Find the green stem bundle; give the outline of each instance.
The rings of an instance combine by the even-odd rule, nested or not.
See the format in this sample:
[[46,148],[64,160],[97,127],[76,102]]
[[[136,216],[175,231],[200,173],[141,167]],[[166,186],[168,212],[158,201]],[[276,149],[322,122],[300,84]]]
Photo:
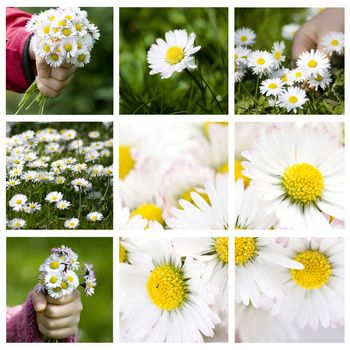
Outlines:
[[18,105],[18,108],[15,114],[17,116],[24,107],[27,111],[36,101],[39,105],[39,114],[43,115],[45,106],[48,97],[40,92],[37,86],[37,85],[36,81],[34,81],[25,92]]

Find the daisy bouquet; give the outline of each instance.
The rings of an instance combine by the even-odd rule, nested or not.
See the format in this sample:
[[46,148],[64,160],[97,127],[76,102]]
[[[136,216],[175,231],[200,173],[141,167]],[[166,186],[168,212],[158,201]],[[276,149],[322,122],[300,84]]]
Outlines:
[[[26,30],[32,34],[32,45],[35,55],[45,60],[47,64],[51,67],[57,68],[63,65],[73,65],[77,67],[83,67],[90,62],[91,56],[91,51],[96,41],[99,40],[100,34],[96,25],[89,22],[87,12],[76,7],[64,8],[50,9],[33,16],[26,25]],[[39,105],[40,114],[42,114],[48,97],[44,95],[38,90],[35,80],[25,93],[18,106],[17,114],[25,107],[27,110],[36,101]]]
[[37,292],[41,292],[53,298],[57,299],[70,294],[80,286],[84,288],[85,295],[90,296],[94,294],[94,289],[96,285],[96,278],[94,268],[92,264],[84,264],[83,269],[83,274],[80,275],[77,273],[80,267],[80,263],[78,260],[78,255],[70,248],[63,245],[61,247],[53,248],[50,255],[39,268],[39,281],[35,289]]

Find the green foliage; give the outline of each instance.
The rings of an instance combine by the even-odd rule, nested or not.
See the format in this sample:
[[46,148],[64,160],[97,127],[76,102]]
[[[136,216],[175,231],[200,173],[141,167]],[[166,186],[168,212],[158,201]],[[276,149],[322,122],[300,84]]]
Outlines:
[[[228,112],[228,84],[227,80],[228,36],[228,13],[227,9],[221,8],[120,8],[120,114],[222,114]],[[201,45],[201,50],[195,54],[198,69],[189,73],[185,71],[173,74],[169,79],[161,79],[159,74],[150,77],[146,59],[147,51],[157,38],[164,38],[166,31],[186,28],[188,35],[193,31],[196,35],[196,45]],[[212,89],[217,101],[201,79],[200,74]],[[197,79],[203,87],[199,89],[194,80]]]
[[93,263],[96,271],[97,285],[95,291],[96,294],[91,297],[87,297],[82,293],[81,297],[83,305],[83,309],[79,326],[78,342],[111,342],[113,339],[113,247],[112,238],[7,238],[7,306],[14,306],[24,303],[28,294],[36,285],[39,273],[38,268],[50,254],[51,249],[58,246],[65,245],[73,249],[79,256],[80,263]]
[[[6,193],[7,203],[7,216],[8,220],[15,218],[23,218],[26,222],[24,229],[65,229],[64,223],[67,219],[75,217],[80,220],[78,229],[113,229],[113,190],[110,182],[110,178],[102,177],[87,177],[86,173],[75,174],[72,172],[65,172],[61,175],[66,178],[65,184],[58,184],[50,182],[46,183],[40,183],[26,182],[22,180],[21,184],[7,189]],[[80,123],[76,122],[70,123],[24,123],[9,123],[11,129],[9,137],[30,130],[36,131],[40,129],[53,128],[58,130],[65,129],[75,129],[77,133],[76,139],[82,139],[85,145],[95,141],[105,141],[113,137],[113,131],[112,124],[108,125],[101,123]],[[38,202],[42,204],[41,210],[31,214],[13,211],[9,206],[9,201],[15,194],[25,194],[28,198],[28,202]],[[93,190],[101,193],[102,197],[98,199],[89,199],[84,192],[75,192],[70,183],[73,180],[80,177],[85,178],[92,183]],[[45,200],[46,195],[53,191],[60,191],[63,195],[63,199],[70,201],[71,205],[68,209],[62,210],[57,209],[54,203],[50,203]],[[55,153],[50,155],[50,163],[63,158],[72,157],[76,158],[78,163],[85,163],[84,155],[78,153],[78,152],[65,149],[63,153]],[[113,149],[109,148],[112,154],[108,157],[103,157],[94,162],[88,163],[88,167],[98,163],[105,167],[110,166],[113,162]],[[92,211],[97,211],[103,214],[104,218],[102,221],[93,222],[86,220],[86,215]],[[100,131],[100,139],[92,140],[88,138],[88,131]],[[41,143],[36,148],[39,157],[46,155],[44,150],[45,144]]]
[[[284,65],[289,68],[293,66],[292,58],[292,41],[282,39],[282,29],[284,25],[291,23],[304,23],[306,19],[306,9],[296,8],[241,8],[236,10],[235,15],[235,23],[236,29],[244,27],[249,27],[257,34],[256,43],[251,47],[255,50],[271,50],[272,46],[274,42],[284,40],[286,45],[285,53],[286,59]],[[339,115],[344,114],[344,62],[343,57],[334,57],[331,61],[331,67],[332,83],[325,91],[319,91],[307,90],[307,96],[310,100],[303,106],[303,110],[298,110],[298,114],[328,114]],[[258,92],[256,94],[257,76],[247,72],[242,81],[235,84],[235,110],[236,114],[287,114],[285,109],[270,107],[266,98]]]
[[[94,7],[84,8],[88,13],[89,20],[97,25],[101,34],[100,40],[95,45],[91,53],[91,62],[84,67],[76,70],[74,78],[69,85],[63,92],[61,96],[47,101],[44,112],[46,114],[100,114],[102,115],[113,114],[113,8]],[[8,91],[6,96],[7,108],[7,114],[13,114],[16,112],[18,103],[23,95]],[[21,9],[34,14],[47,9],[38,7],[21,8]],[[37,114],[38,107],[35,103],[28,111],[21,111],[21,114]]]

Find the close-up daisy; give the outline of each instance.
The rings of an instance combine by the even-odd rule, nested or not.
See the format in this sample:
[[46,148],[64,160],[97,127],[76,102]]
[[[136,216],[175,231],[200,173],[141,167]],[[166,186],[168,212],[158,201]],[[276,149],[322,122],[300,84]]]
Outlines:
[[264,51],[259,50],[255,51],[252,51],[249,56],[248,59],[247,64],[252,70],[253,74],[261,76],[268,73],[273,69],[274,63],[272,54],[267,51]]
[[297,61],[297,67],[303,71],[306,77],[321,75],[325,74],[326,71],[330,68],[330,64],[329,60],[325,54],[321,51],[312,49],[311,51],[304,51],[299,57]]
[[274,42],[272,49],[272,54],[274,63],[276,67],[277,67],[284,62],[286,57],[283,55],[285,48],[285,44],[282,40],[281,42]]
[[344,52],[345,38],[344,33],[340,32],[330,32],[322,38],[321,43],[327,53],[331,55],[331,54],[335,53],[340,55]]
[[9,202],[9,206],[15,211],[21,211],[24,207],[25,206],[28,199],[29,198],[25,195],[21,194],[17,194],[11,198]]
[[308,84],[310,87],[315,89],[317,92],[318,88],[320,88],[324,90],[325,89],[329,86],[332,81],[329,71],[324,71],[326,72],[322,75],[318,74],[315,76],[311,76],[308,80]]
[[49,202],[50,203],[56,203],[62,200],[63,196],[64,195],[60,192],[55,191],[53,192],[48,193],[46,197],[45,196],[45,200]]
[[147,54],[147,59],[150,70],[151,68],[150,74],[160,74],[162,79],[170,78],[174,72],[180,72],[186,69],[195,69],[196,67],[195,60],[193,55],[201,49],[201,46],[194,46],[194,43],[196,35],[192,32],[189,36],[186,30],[175,30],[173,31],[169,31],[165,33],[165,40],[159,38],[156,40],[156,44],[152,44]]
[[23,219],[19,218],[15,218],[9,221],[8,220],[7,226],[11,229],[21,229],[26,226],[26,221]]
[[279,78],[274,78],[272,79],[267,79],[262,81],[259,89],[261,93],[267,96],[278,96],[282,91],[284,85],[283,81]]
[[103,220],[103,214],[98,212],[92,212],[88,214],[87,215],[87,220],[94,222]]
[[303,105],[309,100],[306,96],[306,91],[298,87],[289,87],[287,88],[282,90],[280,94],[278,96],[278,106],[285,108],[287,112],[294,111],[292,112],[297,113],[298,109],[303,109]]
[[79,223],[79,219],[75,218],[71,218],[71,219],[66,220],[64,224],[65,227],[69,229],[76,229],[74,228],[78,227]]
[[240,46],[249,46],[254,44],[255,43],[256,35],[252,29],[243,27],[244,28],[237,29],[235,32],[235,45]]

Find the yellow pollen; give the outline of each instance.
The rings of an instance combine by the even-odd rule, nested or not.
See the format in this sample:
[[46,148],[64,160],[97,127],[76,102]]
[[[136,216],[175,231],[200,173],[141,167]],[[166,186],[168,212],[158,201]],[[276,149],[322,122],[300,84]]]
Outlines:
[[285,171],[283,175],[281,184],[285,191],[287,196],[291,198],[295,202],[303,204],[307,204],[315,201],[320,198],[321,195],[324,188],[324,178],[321,172],[315,167],[307,163],[298,163],[288,167]]
[[50,48],[48,44],[45,44],[43,47],[44,52],[49,53],[50,52]]
[[96,221],[97,217],[98,216],[94,215],[92,217],[91,215],[91,220],[94,221]]
[[119,243],[119,262],[122,263],[126,263],[127,261],[127,257],[128,253],[127,251],[121,243],[120,241]]
[[63,30],[63,35],[68,36],[72,33],[71,32],[70,29],[66,28],[64,29]]
[[58,279],[56,276],[52,276],[50,279],[51,284],[52,283],[56,283]]
[[50,22],[51,21],[55,20],[55,16],[53,15],[49,17]]
[[218,168],[217,171],[219,173],[228,173],[228,162],[225,163]]
[[91,281],[87,281],[87,283],[86,283],[88,288],[91,289],[93,287],[93,283]]
[[295,96],[290,96],[288,101],[290,102],[288,103],[293,103],[294,104],[298,102],[298,98]]
[[68,52],[72,50],[72,45],[69,43],[68,43],[64,45],[65,50]]
[[134,167],[135,162],[134,161],[131,155],[130,146],[119,146],[119,177],[120,179],[124,179]]
[[67,289],[68,287],[68,286],[67,282],[63,281],[61,284],[61,288],[63,289]]
[[80,49],[82,48],[82,43],[80,42],[77,43],[77,48]]
[[302,77],[302,73],[300,72],[296,72],[295,75],[295,77],[299,78]]
[[14,226],[17,227],[21,227],[21,223],[19,222],[15,222]]
[[17,205],[22,204],[22,200],[20,199],[19,198],[16,202]]
[[68,276],[67,278],[68,282],[73,283],[74,280],[73,276]]
[[288,78],[286,74],[282,75],[280,78],[283,82],[287,82],[288,80]]
[[281,52],[277,51],[278,52],[275,52],[274,56],[278,61],[281,57]]
[[187,292],[185,280],[181,270],[172,265],[160,265],[151,271],[146,284],[146,288],[149,297],[153,304],[163,310],[170,311],[179,308],[184,302],[186,300]]
[[296,284],[305,289],[310,290],[314,289],[318,289],[325,285],[329,280],[331,276],[332,272],[332,268],[330,263],[327,257],[322,253],[318,251],[308,250],[297,254],[294,260],[304,265],[304,269],[298,270],[291,269],[290,272],[292,279]]
[[52,196],[52,200],[57,200],[57,197],[56,196]]
[[72,16],[71,15],[67,15],[66,14],[65,19],[70,20],[72,19]]
[[240,37],[240,39],[242,42],[246,42],[247,40],[247,36],[243,35]]
[[59,57],[58,55],[53,53],[52,55],[51,53],[51,57],[52,61],[58,61]]
[[67,25],[66,24],[66,21],[64,20],[60,20],[59,22],[58,20],[58,25],[63,26]]
[[308,63],[308,67],[313,68],[317,67],[318,65],[317,61],[316,61],[312,59],[312,61],[311,59]]
[[270,83],[268,87],[270,88],[268,89],[275,89],[279,86],[278,85],[274,83]]
[[218,259],[222,262],[226,264],[228,263],[228,240],[229,242],[228,237],[219,237],[215,239],[215,248]]
[[52,290],[55,292],[60,292],[62,289],[63,288],[57,287]]
[[251,179],[242,174],[242,170],[244,170],[244,168],[241,163],[241,161],[236,159],[235,162],[235,181],[236,181],[240,178],[242,178],[244,183],[244,185],[246,188],[249,184],[250,180]]
[[178,46],[173,46],[169,48],[168,49],[166,53],[166,60],[169,64],[174,65],[180,62],[184,57],[184,50]]
[[234,57],[235,60],[236,58],[237,60],[238,56],[235,52]]
[[43,31],[45,34],[49,34],[50,30],[50,26],[44,26]]
[[69,224],[70,227],[74,227],[75,225],[75,224],[72,220]]
[[323,75],[322,77],[319,73],[315,78],[315,80],[319,82],[323,80]]
[[334,46],[338,46],[339,45],[339,41],[335,39],[334,38],[331,42],[331,45]]
[[256,257],[257,253],[256,242],[255,238],[249,237],[236,237],[235,240],[235,265],[244,265]]
[[50,263],[50,267],[53,269],[57,269],[59,267],[60,263],[57,261],[53,261]]
[[134,210],[133,211],[130,216],[131,218],[137,215],[139,215],[143,218],[152,221],[156,221],[160,223],[162,225],[164,225],[164,221],[162,217],[162,209],[156,205],[151,203],[144,203],[146,204],[142,204],[139,206]]
[[81,24],[76,24],[75,27],[77,31],[81,31]]
[[257,58],[257,62],[260,66],[261,65],[265,64],[265,60],[263,58],[259,58],[258,60]]
[[78,61],[80,62],[84,62],[86,57],[84,54],[80,54],[79,56],[78,54]]

